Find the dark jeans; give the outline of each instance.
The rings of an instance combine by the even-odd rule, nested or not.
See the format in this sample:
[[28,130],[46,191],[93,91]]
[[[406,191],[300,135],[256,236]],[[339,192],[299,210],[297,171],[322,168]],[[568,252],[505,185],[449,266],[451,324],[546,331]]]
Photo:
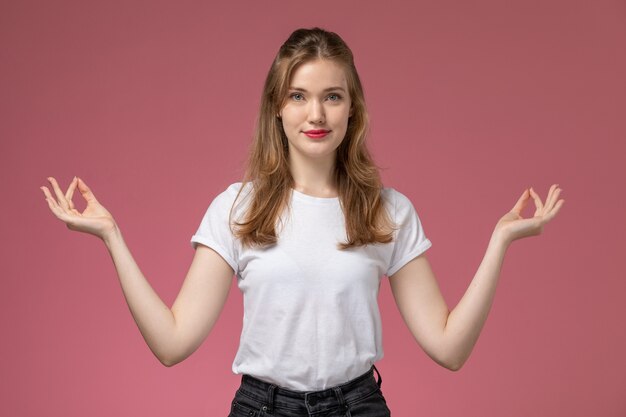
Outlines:
[[[293,391],[258,379],[246,374],[242,375],[242,382],[231,404],[231,411],[228,417],[260,417],[264,416],[287,417],[390,417],[390,411],[381,390],[382,378],[377,368],[373,364],[369,371],[354,379],[343,384],[318,391]],[[374,369],[378,375],[378,381],[374,378]]]

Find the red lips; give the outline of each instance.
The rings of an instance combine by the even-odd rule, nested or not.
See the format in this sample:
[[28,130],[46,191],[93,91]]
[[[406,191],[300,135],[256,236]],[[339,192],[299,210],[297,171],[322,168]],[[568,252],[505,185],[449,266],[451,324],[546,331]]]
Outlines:
[[304,132],[306,136],[312,139],[320,139],[326,137],[327,135],[330,131],[326,130],[321,130],[317,129],[319,130],[312,130],[306,131]]

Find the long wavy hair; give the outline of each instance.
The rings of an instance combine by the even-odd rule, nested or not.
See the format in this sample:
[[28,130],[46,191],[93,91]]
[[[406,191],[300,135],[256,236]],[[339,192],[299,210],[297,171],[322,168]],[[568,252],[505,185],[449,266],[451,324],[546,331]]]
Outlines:
[[387,243],[393,240],[393,231],[396,227],[390,219],[381,196],[382,185],[377,167],[374,163],[366,146],[365,142],[369,127],[363,89],[354,62],[352,52],[344,41],[335,33],[316,27],[295,30],[279,49],[265,80],[255,132],[247,163],[242,186],[237,196],[236,201],[248,182],[252,183],[251,199],[243,220],[235,223],[237,227],[234,233],[241,241],[244,246],[265,246],[277,243],[276,226],[282,212],[289,204],[294,181],[289,168],[289,151],[287,138],[278,115],[286,99],[292,74],[302,64],[319,59],[331,60],[344,68],[350,97],[353,106],[345,137],[336,151],[334,178],[345,219],[347,241],[338,243],[338,249],[345,249],[373,243]]

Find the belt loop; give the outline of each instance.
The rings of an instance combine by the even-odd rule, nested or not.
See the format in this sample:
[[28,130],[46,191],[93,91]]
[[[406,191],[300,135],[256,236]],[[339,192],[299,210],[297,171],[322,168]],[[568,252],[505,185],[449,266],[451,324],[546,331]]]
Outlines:
[[378,375],[378,381],[377,381],[379,388],[381,387],[382,383],[382,376],[381,376],[379,371],[374,364],[373,366],[372,364],[373,369],[375,370]]
[[349,406],[345,403],[342,391],[340,387],[336,387],[335,386],[334,391],[338,400],[340,409],[342,409],[345,411],[347,411],[348,407]]
[[271,383],[268,389],[267,400],[267,410],[271,415],[273,412],[273,403],[276,385],[272,384]]

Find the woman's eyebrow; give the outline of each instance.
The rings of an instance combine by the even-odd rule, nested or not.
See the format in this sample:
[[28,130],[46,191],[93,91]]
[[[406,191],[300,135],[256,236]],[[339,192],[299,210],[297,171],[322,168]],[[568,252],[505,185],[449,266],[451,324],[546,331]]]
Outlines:
[[[342,87],[336,86],[338,87],[330,87],[323,90],[325,92],[333,90],[340,90],[345,92],[345,89]],[[305,89],[300,87],[289,87],[289,91],[290,90],[305,92],[309,92]]]

